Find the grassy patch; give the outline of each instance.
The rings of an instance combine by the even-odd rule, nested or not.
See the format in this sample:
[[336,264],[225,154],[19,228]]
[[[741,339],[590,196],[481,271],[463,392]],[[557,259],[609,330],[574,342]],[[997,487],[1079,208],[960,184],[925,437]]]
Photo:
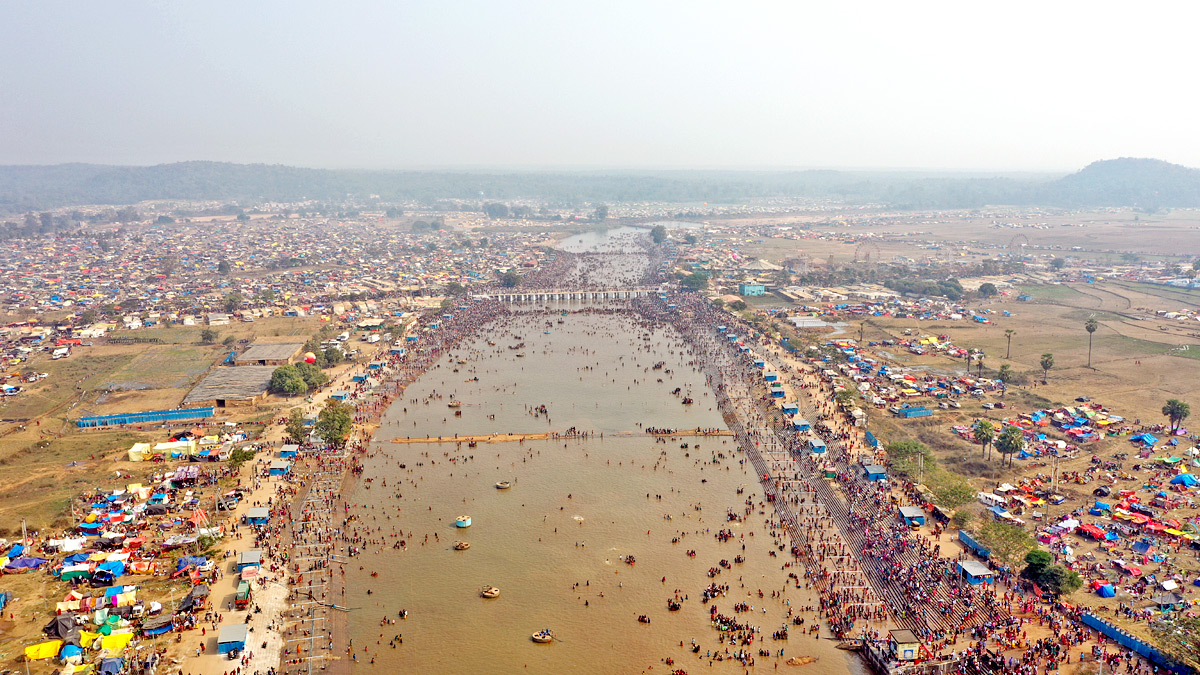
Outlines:
[[217,350],[211,347],[172,345],[170,346],[152,347],[134,357],[128,364],[112,373],[99,387],[116,390],[175,388],[188,386],[213,363]]
[[1088,296],[1066,285],[1039,285],[1022,287],[1021,292],[1032,297],[1036,301],[1069,304],[1084,301]]
[[49,374],[48,378],[20,395],[0,404],[0,416],[9,420],[27,420],[52,411],[62,406],[81,392],[95,387],[97,383],[104,380],[113,372],[123,367],[133,359],[133,354],[119,354],[100,356],[82,354],[58,361],[39,362],[35,368]]
[[1109,282],[1111,285],[1134,292],[1155,296],[1168,300],[1193,305],[1200,305],[1200,291],[1172,287],[1153,284],[1149,284],[1121,281],[1123,282]]

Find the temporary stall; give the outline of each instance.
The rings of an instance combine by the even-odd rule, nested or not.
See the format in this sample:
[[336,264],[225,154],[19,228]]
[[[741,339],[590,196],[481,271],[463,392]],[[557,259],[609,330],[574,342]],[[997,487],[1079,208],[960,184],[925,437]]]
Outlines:
[[234,651],[241,651],[245,649],[245,645],[248,637],[248,626],[245,624],[233,624],[222,627],[219,633],[217,643],[217,650],[219,654],[225,654]]

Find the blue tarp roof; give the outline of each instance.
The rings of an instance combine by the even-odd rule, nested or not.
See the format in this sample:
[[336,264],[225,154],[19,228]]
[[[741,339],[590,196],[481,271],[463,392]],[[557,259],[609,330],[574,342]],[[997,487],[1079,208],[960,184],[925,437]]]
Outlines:
[[1110,598],[1115,596],[1115,588],[1110,584],[1101,586],[1097,590],[1097,594],[1101,597]]
[[21,557],[11,560],[5,565],[5,569],[20,570],[26,570],[37,569],[46,563],[48,559],[33,557]]
[[1170,480],[1170,483],[1176,485],[1184,485],[1190,487],[1200,485],[1200,481],[1194,475],[1185,473],[1176,476]]
[[203,565],[207,562],[207,558],[200,556],[184,556],[177,560],[176,572],[190,566],[199,566]]

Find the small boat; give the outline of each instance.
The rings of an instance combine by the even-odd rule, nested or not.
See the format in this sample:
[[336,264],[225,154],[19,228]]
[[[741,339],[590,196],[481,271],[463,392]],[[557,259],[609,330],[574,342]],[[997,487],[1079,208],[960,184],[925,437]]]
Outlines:
[[786,661],[787,665],[796,666],[808,665],[817,661],[819,657],[805,655],[805,656],[792,657]]
[[484,586],[480,591],[481,597],[489,599],[497,598],[500,594],[500,589],[496,587],[492,586]]
[[554,634],[548,629],[542,629],[531,636],[532,640],[537,643],[551,643],[554,639]]
[[458,541],[453,546],[454,550],[461,551],[469,549],[471,545],[469,542],[463,541]]
[[517,352],[516,357],[525,357],[525,353],[521,352],[523,353],[518,353]]
[[462,404],[461,403],[460,401],[455,400],[448,403],[446,404],[450,408],[460,408]]
[[651,621],[649,617],[645,615],[639,615],[638,619],[637,619],[639,623],[647,624],[651,623]]
[[843,641],[836,645],[837,649],[849,651],[858,651],[862,649],[863,645],[862,641],[858,639],[852,639]]
[[499,490],[505,490],[511,488],[512,484],[510,481],[500,481],[495,484],[495,488]]
[[457,518],[455,523],[456,527],[463,528],[470,527],[472,523],[472,518],[468,515],[462,515]]

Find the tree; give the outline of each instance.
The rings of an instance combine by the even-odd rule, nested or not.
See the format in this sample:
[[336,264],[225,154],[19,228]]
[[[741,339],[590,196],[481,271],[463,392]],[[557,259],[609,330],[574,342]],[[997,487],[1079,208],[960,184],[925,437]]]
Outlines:
[[1066,267],[1066,260],[1063,258],[1056,258],[1050,262],[1051,268],[1057,271],[1060,271]]
[[835,394],[835,402],[843,409],[850,407],[854,402],[856,396],[855,392],[849,389],[844,389]]
[[328,376],[323,373],[317,365],[302,362],[294,365],[296,372],[304,381],[308,389],[311,390],[318,388],[328,382]]
[[605,204],[600,204],[594,209],[593,218],[598,221],[603,221],[607,219],[609,214],[609,207]]
[[1092,338],[1099,325],[1097,321],[1094,317],[1089,317],[1085,323],[1085,329],[1088,334],[1088,358],[1087,367],[1092,368]]
[[487,216],[493,219],[509,217],[509,209],[507,205],[500,203],[489,203],[484,206],[484,210]]
[[735,311],[742,311],[747,309],[748,305],[744,301],[740,300],[736,300],[728,304],[728,309]]
[[223,345],[228,348],[232,348],[236,345],[237,341],[236,337],[233,335],[228,335],[222,342]]
[[985,454],[995,439],[995,428],[991,421],[981,419],[976,421],[973,426],[974,437],[977,442],[981,444],[981,456]]
[[684,236],[684,240],[687,244],[692,245],[696,244],[699,238],[695,234],[689,233]]
[[998,370],[997,379],[998,379],[1006,384],[1010,383],[1015,378],[1015,374],[1010,364],[1002,364]]
[[956,510],[951,519],[952,524],[959,529],[964,529],[971,521],[973,516],[970,511],[964,509]]
[[79,321],[83,324],[91,324],[97,321],[98,313],[95,309],[88,309],[80,314]]
[[651,238],[655,244],[661,244],[667,239],[667,232],[665,226],[661,225],[658,225],[651,229],[650,234]]
[[1035,546],[1035,542],[1031,535],[1020,526],[996,521],[990,521],[982,527],[979,533],[979,541],[990,549],[993,558],[1012,569],[1016,567]]
[[344,445],[349,436],[352,426],[352,418],[353,409],[350,405],[332,398],[326,400],[325,408],[321,410],[315,423],[314,428],[315,433],[326,442],[335,446],[340,446]]
[[886,445],[885,449],[888,455],[894,460],[910,459],[920,455],[929,455],[929,448],[919,441],[908,439],[893,442]]
[[218,332],[210,328],[201,329],[200,336],[200,342],[203,344],[211,344],[215,343],[218,336]]
[[1055,596],[1068,595],[1079,589],[1083,582],[1078,573],[1068,570],[1064,567],[1053,563],[1053,555],[1041,549],[1035,549],[1028,552],[1024,559],[1026,565],[1020,575],[1032,581]]
[[345,357],[344,353],[341,349],[331,346],[320,352],[315,352],[313,353],[323,355],[326,363],[329,366],[337,365],[343,361]]
[[995,447],[1002,455],[1002,461],[1005,454],[1009,457],[1009,465],[1012,466],[1012,458],[1024,448],[1024,432],[1020,427],[1014,426],[1006,426],[1002,431],[995,441]]
[[681,283],[685,288],[696,291],[707,288],[708,282],[708,276],[701,272],[693,272],[682,279]]
[[239,293],[235,291],[227,294],[223,300],[223,306],[227,313],[232,313],[238,309],[242,304],[244,300],[243,296]]
[[447,295],[454,296],[461,295],[466,292],[466,287],[461,283],[452,281],[446,284],[446,288],[445,291]]
[[499,280],[501,285],[507,288],[515,288],[521,283],[521,277],[515,271],[510,269],[500,275]]
[[307,433],[303,411],[298,408],[294,408],[290,413],[285,426],[285,430],[289,438],[296,443],[303,443]]
[[1043,384],[1046,384],[1048,379],[1048,371],[1054,367],[1054,355],[1051,353],[1044,353],[1041,357],[1040,362],[1040,366],[1043,370]]
[[223,275],[227,275],[231,273],[232,269],[231,265],[228,261],[223,259],[218,264],[217,270],[219,274]]
[[294,365],[283,365],[274,370],[268,385],[268,390],[272,393],[293,396],[307,393],[308,387],[303,377]]
[[1181,424],[1190,414],[1190,405],[1178,399],[1168,399],[1162,409],[1162,414],[1168,418],[1171,425],[1171,429],[1173,434],[1178,430]]
[[993,283],[987,282],[981,284],[978,290],[980,297],[989,298],[997,295],[999,291]]
[[1009,359],[1011,355],[1011,341],[1016,332],[1014,329],[1007,329],[1004,331],[1007,342],[1007,349],[1005,359]]

